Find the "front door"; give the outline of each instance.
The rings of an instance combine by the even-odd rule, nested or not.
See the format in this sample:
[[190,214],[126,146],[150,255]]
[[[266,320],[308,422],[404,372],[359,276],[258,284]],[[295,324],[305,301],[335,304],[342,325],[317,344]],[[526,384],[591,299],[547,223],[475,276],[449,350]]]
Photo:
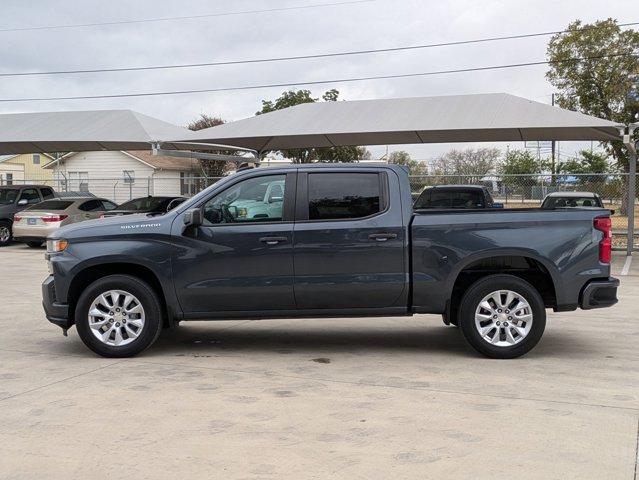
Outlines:
[[298,308],[314,310],[339,309],[376,309],[406,306],[407,285],[405,228],[401,210],[401,198],[389,198],[389,191],[399,192],[399,179],[393,171],[365,170],[361,168],[354,170],[339,168],[331,171],[312,169],[299,173],[296,213],[294,255],[295,269],[295,297]]
[[294,309],[293,280],[293,209],[296,174],[260,174],[256,172],[240,177],[236,182],[228,183],[225,189],[202,203],[204,224],[193,231],[185,231],[181,239],[182,243],[173,259],[173,267],[176,289],[183,312],[192,317],[202,313],[203,317],[226,312],[258,312]]

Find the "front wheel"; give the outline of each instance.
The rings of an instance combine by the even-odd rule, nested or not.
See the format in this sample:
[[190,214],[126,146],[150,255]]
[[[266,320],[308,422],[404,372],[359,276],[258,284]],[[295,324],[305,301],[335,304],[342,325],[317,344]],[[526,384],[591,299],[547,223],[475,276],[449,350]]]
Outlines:
[[490,275],[477,281],[465,292],[460,303],[459,320],[464,336],[474,349],[488,357],[502,359],[519,357],[532,349],[540,340],[545,329],[546,319],[544,302],[540,294],[531,284],[520,278],[510,275]]
[[99,355],[106,357],[131,357],[141,352],[153,344],[158,337],[162,327],[162,311],[160,302],[156,293],[149,285],[138,278],[126,275],[110,275],[95,281],[82,293],[78,301],[75,313],[75,321],[78,334],[87,347]]

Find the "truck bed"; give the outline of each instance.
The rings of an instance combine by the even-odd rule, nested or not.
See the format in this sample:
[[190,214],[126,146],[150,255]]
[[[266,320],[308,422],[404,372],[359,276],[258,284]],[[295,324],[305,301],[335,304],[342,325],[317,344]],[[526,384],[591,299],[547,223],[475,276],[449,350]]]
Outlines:
[[555,310],[571,310],[577,308],[577,300],[584,285],[590,280],[609,277],[610,266],[599,262],[599,243],[604,235],[593,228],[593,218],[610,215],[608,210],[598,208],[545,210],[535,208],[531,209],[432,210],[415,211],[410,222],[411,264],[413,278],[412,307],[414,312],[435,313],[443,312],[461,273],[471,274],[475,269],[492,269],[501,272],[509,270],[513,272],[532,268],[539,273],[539,287],[555,298]]

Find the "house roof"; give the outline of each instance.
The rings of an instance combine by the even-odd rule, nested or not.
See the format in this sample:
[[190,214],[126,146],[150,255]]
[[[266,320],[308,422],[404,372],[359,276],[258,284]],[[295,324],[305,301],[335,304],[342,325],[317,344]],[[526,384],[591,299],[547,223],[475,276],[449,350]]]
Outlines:
[[[187,171],[191,171],[198,170],[200,164],[198,160],[194,158],[187,158],[163,156],[153,156],[150,151],[140,150],[121,151],[120,152],[156,170]],[[81,152],[71,152],[58,159],[50,162],[43,166],[43,168],[50,168],[56,164],[61,160],[65,160]]]
[[545,140],[619,140],[621,124],[503,93],[491,94],[457,95],[353,101],[323,102],[303,104],[193,132],[188,138],[192,141],[232,144],[261,151],[297,148],[360,145]]

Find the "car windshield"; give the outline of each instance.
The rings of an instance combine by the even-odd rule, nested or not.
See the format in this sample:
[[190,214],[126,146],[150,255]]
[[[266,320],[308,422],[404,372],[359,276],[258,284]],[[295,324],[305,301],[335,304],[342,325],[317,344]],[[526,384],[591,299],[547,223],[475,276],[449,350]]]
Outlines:
[[118,209],[122,210],[137,211],[154,211],[166,209],[166,207],[173,198],[157,197],[145,197],[143,198],[133,199],[118,206]]
[[558,197],[549,197],[545,199],[542,205],[542,208],[554,208],[577,207],[600,207],[601,205],[598,199],[594,197],[574,197],[570,196],[562,197],[556,196]]
[[73,201],[55,200],[48,200],[35,205],[28,208],[25,210],[64,210],[73,204]]
[[19,190],[17,189],[0,189],[0,205],[4,205],[13,204],[18,196]]

